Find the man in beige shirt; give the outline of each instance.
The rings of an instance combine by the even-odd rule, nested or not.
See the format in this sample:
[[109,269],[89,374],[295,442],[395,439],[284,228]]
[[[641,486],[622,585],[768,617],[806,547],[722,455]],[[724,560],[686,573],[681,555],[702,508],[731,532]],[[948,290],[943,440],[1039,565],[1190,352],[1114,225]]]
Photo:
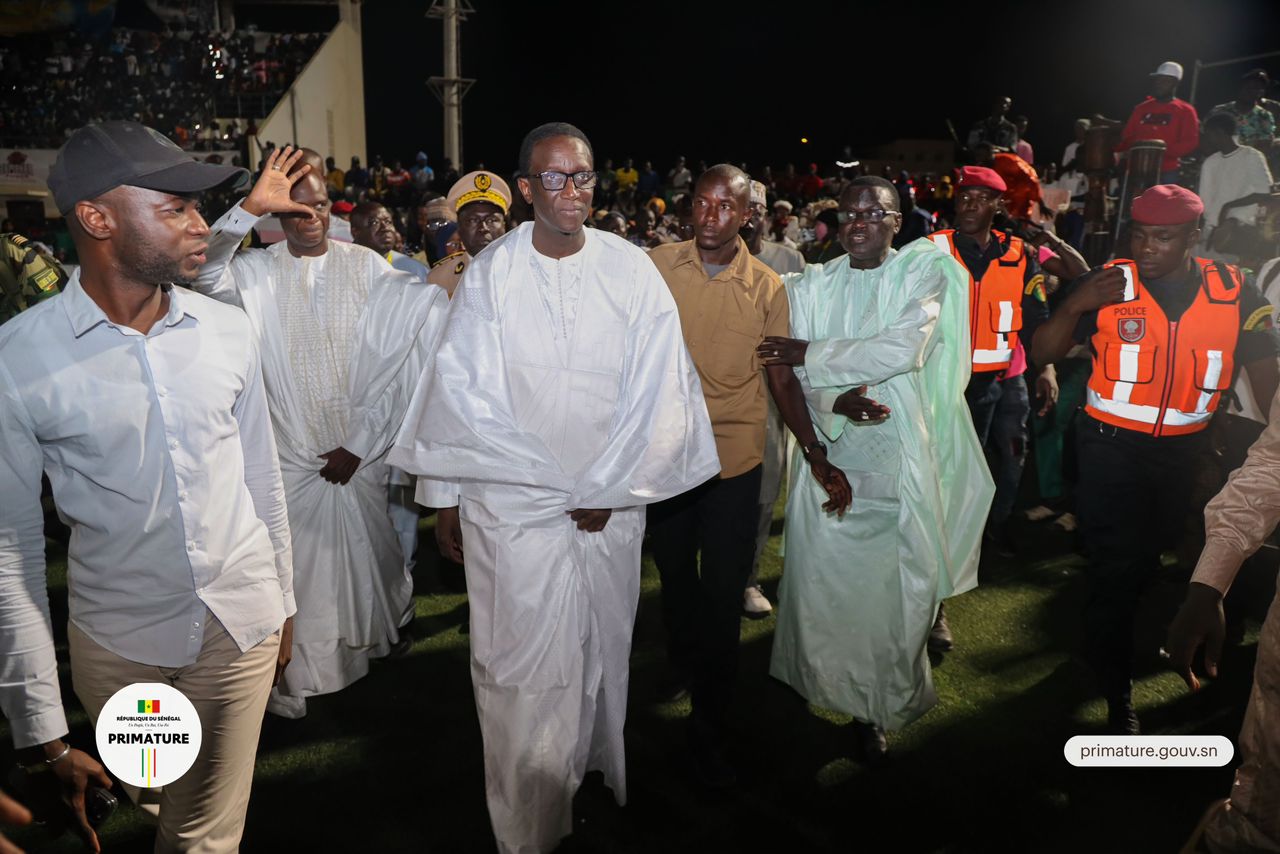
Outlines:
[[[1193,575],[1185,601],[1170,626],[1166,648],[1170,661],[1192,690],[1199,690],[1199,681],[1191,668],[1197,648],[1204,645],[1204,671],[1215,678],[1226,632],[1222,602],[1244,560],[1254,554],[1280,521],[1280,421],[1273,418],[1259,440],[1251,447],[1246,461],[1205,509],[1206,543]],[[1229,798],[1212,805],[1185,850],[1230,851],[1280,851],[1280,731],[1275,724],[1275,715],[1280,712],[1280,609],[1273,600],[1259,636],[1253,688],[1238,744],[1242,760]]]
[[[789,307],[779,276],[752,255],[738,232],[751,216],[748,176],[736,167],[720,164],[699,177],[693,196],[694,240],[655,247],[649,255],[671,290],[679,311],[685,341],[700,377],[721,465],[721,475],[683,494],[649,506],[648,528],[662,583],[662,604],[675,697],[687,684],[693,692],[689,736],[697,776],[710,787],[727,787],[737,779],[724,754],[724,726],[736,676],[742,593],[753,561],[767,410],[766,372],[755,351],[766,336],[789,336]],[[842,513],[852,498],[845,475],[829,463],[810,420],[799,381],[789,366],[767,368],[768,390],[830,499],[825,509]]]

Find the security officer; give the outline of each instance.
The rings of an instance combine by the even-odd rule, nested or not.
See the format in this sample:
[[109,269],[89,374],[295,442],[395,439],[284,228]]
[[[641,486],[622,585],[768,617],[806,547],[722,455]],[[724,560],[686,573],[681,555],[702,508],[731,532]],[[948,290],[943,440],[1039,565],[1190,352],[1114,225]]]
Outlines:
[[1075,343],[1089,343],[1093,364],[1079,436],[1078,508],[1089,556],[1093,590],[1085,609],[1086,653],[1108,705],[1110,731],[1135,735],[1140,728],[1131,700],[1133,622],[1144,583],[1160,568],[1160,554],[1185,528],[1195,458],[1203,452],[1209,423],[1240,367],[1244,367],[1257,400],[1272,401],[1280,375],[1277,363],[1280,343],[1272,324],[1272,308],[1236,267],[1190,254],[1199,237],[1203,203],[1196,194],[1174,184],[1154,185],[1133,202],[1130,251],[1134,260],[1114,260],[1077,281],[1034,342],[1034,359],[1045,364],[1062,358]]
[[59,294],[69,277],[51,256],[21,235],[14,233],[0,234],[0,323],[7,321],[22,311],[43,300]]
[[447,197],[447,204],[450,210],[456,211],[459,233],[466,251],[452,254],[437,261],[427,278],[427,282],[443,287],[451,297],[457,284],[471,259],[494,240],[506,232],[506,216],[511,204],[511,195],[508,184],[499,176],[491,172],[480,170],[466,174],[454,184]]
[[[984,447],[993,433],[1001,448],[999,469],[992,473],[998,485],[988,524],[986,542],[1011,555],[1004,526],[1011,512],[1026,455],[1026,424],[1031,405],[1025,380],[1026,358],[1018,343],[1028,345],[1037,329],[1049,316],[1036,248],[1019,238],[991,228],[1007,184],[993,169],[977,166],[965,166],[955,190],[955,229],[940,230],[928,237],[967,269],[970,279],[970,322],[972,375],[965,393],[979,441]],[[929,639],[930,650],[943,653],[952,647],[952,638],[942,609]],[[1007,413],[997,419],[997,409]]]

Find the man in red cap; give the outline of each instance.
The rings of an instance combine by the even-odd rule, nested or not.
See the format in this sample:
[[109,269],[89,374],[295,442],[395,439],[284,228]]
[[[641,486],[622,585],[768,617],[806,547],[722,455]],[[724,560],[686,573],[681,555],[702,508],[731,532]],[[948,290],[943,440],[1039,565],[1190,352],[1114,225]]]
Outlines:
[[[1000,467],[992,473],[998,485],[988,522],[987,542],[1006,555],[1012,553],[1006,529],[1025,461],[1027,444],[1026,423],[1031,407],[1025,380],[1026,360],[1023,347],[1049,315],[1036,248],[1025,244],[1021,238],[992,229],[992,223],[1008,185],[993,169],[980,166],[965,166],[955,194],[955,229],[938,231],[928,237],[965,267],[970,277],[970,348],[973,372],[965,393],[980,442],[985,445],[991,437],[1000,450]],[[936,651],[946,651],[952,644],[942,615],[930,641]],[[1056,386],[1051,368],[1037,380],[1038,397],[1056,398]]]
[[1198,196],[1180,186],[1165,184],[1150,188],[1133,202],[1130,251],[1134,260],[1115,260],[1077,281],[1033,343],[1035,361],[1047,364],[1062,358],[1075,343],[1087,343],[1094,357],[1084,415],[1079,431],[1078,509],[1091,561],[1093,591],[1085,610],[1087,654],[1108,705],[1110,731],[1136,735],[1139,724],[1131,700],[1133,620],[1145,581],[1160,568],[1160,552],[1184,530],[1196,458],[1204,451],[1205,429],[1240,367],[1245,366],[1256,400],[1272,401],[1277,388],[1279,343],[1273,328],[1271,307],[1235,267],[1192,255],[1204,206]]

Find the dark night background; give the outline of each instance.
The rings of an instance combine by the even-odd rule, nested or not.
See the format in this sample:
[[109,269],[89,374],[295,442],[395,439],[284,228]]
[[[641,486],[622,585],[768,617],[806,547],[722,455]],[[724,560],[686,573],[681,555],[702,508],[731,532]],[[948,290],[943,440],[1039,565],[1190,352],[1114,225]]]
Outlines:
[[[830,163],[850,144],[856,157],[877,143],[900,137],[946,138],[949,117],[962,137],[1000,92],[1013,96],[1013,110],[1032,119],[1027,136],[1041,162],[1060,157],[1074,118],[1099,112],[1122,120],[1146,93],[1147,76],[1162,60],[1179,60],[1187,71],[1178,95],[1187,97],[1193,63],[1280,49],[1280,4],[1271,0],[1190,0],[979,4],[832,2],[763,4],[698,3],[506,2],[472,0],[476,11],[461,27],[461,75],[478,80],[463,102],[464,160],[509,171],[521,137],[532,126],[552,119],[577,123],[593,141],[598,157],[651,159],[663,175],[677,153],[695,161]],[[368,153],[409,159],[421,147],[437,166],[442,158],[441,106],[425,85],[426,77],[441,73],[441,22],[425,17],[428,1],[370,0],[362,7]],[[1202,72],[1196,105],[1201,110],[1232,97],[1241,73],[1258,65],[1280,72],[1280,57]]]

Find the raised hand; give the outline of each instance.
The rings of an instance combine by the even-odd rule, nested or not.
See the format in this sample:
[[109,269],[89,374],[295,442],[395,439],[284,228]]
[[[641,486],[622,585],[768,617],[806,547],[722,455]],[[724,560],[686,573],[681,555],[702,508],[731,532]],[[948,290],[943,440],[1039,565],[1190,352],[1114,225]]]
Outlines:
[[297,165],[303,154],[302,150],[287,146],[282,149],[274,149],[264,163],[260,177],[241,205],[242,209],[255,216],[262,216],[269,213],[297,213],[312,217],[315,213],[309,206],[292,200],[290,194],[293,185],[311,170],[309,164]]

